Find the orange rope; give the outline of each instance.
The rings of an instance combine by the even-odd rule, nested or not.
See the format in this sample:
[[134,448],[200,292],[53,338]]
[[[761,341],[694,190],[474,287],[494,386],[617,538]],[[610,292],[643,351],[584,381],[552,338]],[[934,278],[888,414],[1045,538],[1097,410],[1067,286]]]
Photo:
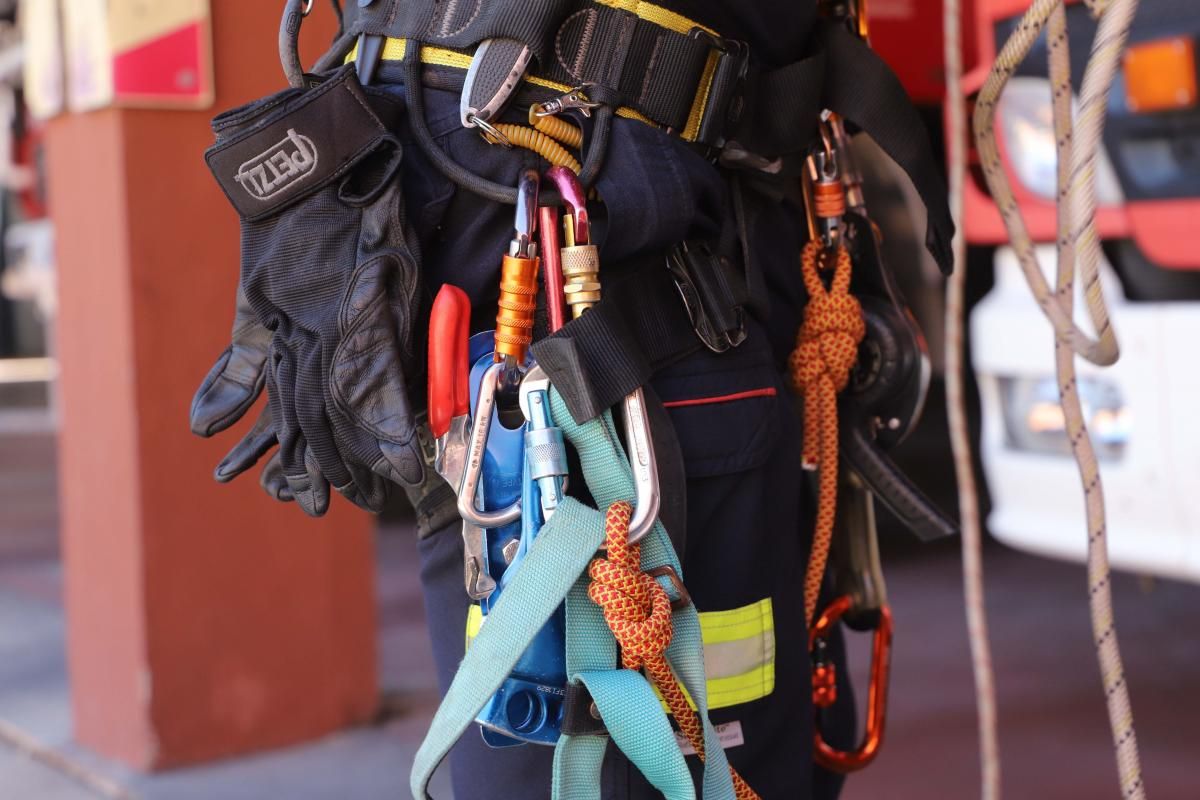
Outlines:
[[[664,588],[651,576],[640,570],[640,545],[627,543],[632,507],[626,500],[610,505],[606,515],[606,535],[607,559],[597,558],[590,563],[589,572],[592,582],[588,588],[588,597],[602,608],[607,623],[620,646],[623,667],[632,670],[643,669],[662,695],[677,723],[703,762],[705,755],[703,727],[698,714],[691,707],[664,654],[673,636],[671,602]],[[731,766],[731,772],[737,800],[760,800],[758,796]]]
[[852,267],[848,251],[840,244],[836,252],[836,264],[830,288],[826,289],[819,273],[823,254],[821,242],[813,240],[807,244],[802,254],[802,276],[810,298],[805,311],[805,317],[789,362],[793,388],[804,397],[804,425],[803,464],[805,469],[818,469],[818,505],[815,531],[804,583],[805,616],[810,628],[813,622],[829,552],[836,512],[838,473],[838,427],[837,394],[844,389],[857,358],[857,349],[866,332],[860,302],[849,292]]

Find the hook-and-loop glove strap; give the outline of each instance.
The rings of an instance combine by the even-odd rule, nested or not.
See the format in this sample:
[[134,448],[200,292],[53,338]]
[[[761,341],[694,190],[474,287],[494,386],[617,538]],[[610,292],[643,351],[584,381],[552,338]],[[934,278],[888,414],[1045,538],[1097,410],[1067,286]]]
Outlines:
[[[377,511],[386,495],[385,479],[406,486],[420,485],[425,473],[405,377],[412,367],[415,308],[420,273],[398,178],[402,147],[392,132],[398,125],[403,105],[382,90],[363,89],[348,66],[312,88],[292,89],[219,116],[212,124],[219,140],[205,155],[209,166],[242,219],[241,289],[246,304],[271,337],[261,364],[269,399],[268,414],[279,444],[279,462],[294,499],[310,514],[325,513],[329,484],[358,504]],[[239,417],[250,404],[243,399],[230,410]],[[210,391],[224,380],[211,374],[205,382]],[[253,365],[240,364],[244,385],[253,370]],[[269,435],[258,429],[259,444]]]

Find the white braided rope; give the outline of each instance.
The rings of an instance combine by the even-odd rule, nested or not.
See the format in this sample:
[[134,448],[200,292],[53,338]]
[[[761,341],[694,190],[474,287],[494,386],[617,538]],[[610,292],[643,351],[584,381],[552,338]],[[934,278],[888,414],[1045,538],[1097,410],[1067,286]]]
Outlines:
[[953,243],[954,269],[946,287],[945,352],[946,394],[950,435],[958,491],[965,612],[975,688],[980,762],[980,795],[983,800],[999,800],[1002,792],[994,676],[986,617],[982,551],[982,531],[966,410],[964,380],[964,301],[967,276],[966,244],[962,226],[968,131],[964,98],[962,89],[961,12],[960,0],[944,0],[943,10],[948,132],[949,189],[951,210],[957,229]]
[[[1081,87],[1078,118],[1072,121],[1069,55],[1066,32],[1066,13],[1060,0],[1036,0],[1002,50],[980,94],[976,107],[975,130],[984,172],[1034,296],[1054,327],[1056,338],[1056,366],[1067,434],[1083,481],[1088,523],[1088,582],[1092,625],[1114,744],[1122,798],[1141,800],[1146,796],[1130,702],[1113,617],[1103,489],[1094,449],[1087,431],[1077,387],[1074,358],[1076,353],[1101,366],[1116,361],[1119,351],[1104,302],[1099,278],[1100,242],[1095,227],[1095,166],[1100,149],[1109,93],[1138,4],[1137,0],[1089,0],[1088,5],[1101,18]],[[1059,159],[1059,228],[1056,291],[1049,290],[997,153],[993,126],[997,101],[1009,77],[1048,24],[1055,127]],[[1098,338],[1092,341],[1073,323],[1075,268],[1084,280],[1084,295]]]

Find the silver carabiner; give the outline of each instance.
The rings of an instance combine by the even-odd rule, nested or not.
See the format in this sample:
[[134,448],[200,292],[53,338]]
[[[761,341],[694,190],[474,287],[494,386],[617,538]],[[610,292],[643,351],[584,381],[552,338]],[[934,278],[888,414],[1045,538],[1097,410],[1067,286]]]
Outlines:
[[486,454],[487,442],[494,410],[498,380],[504,367],[503,362],[490,365],[482,376],[477,403],[472,420],[467,457],[458,492],[457,510],[463,519],[481,528],[490,529],[499,528],[517,521],[521,515],[521,507],[519,499],[506,508],[490,512],[479,509],[477,505],[477,494]]
[[658,517],[661,501],[661,496],[655,451],[650,429],[643,388],[638,387],[623,400],[623,418],[626,434],[627,457],[632,471],[635,488],[635,502],[629,528],[628,543],[637,543],[650,532]]

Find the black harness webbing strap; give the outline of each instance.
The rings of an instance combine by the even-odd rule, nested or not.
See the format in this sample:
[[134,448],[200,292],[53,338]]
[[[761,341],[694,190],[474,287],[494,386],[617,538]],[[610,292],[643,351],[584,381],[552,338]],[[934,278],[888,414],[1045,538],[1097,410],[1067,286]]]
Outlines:
[[731,137],[742,149],[769,158],[798,154],[806,155],[811,144],[817,139],[820,115],[825,106],[824,87],[827,71],[828,55],[820,50],[809,57],[776,69],[759,72],[746,82],[742,113]]
[[533,355],[562,395],[573,417],[580,422],[592,419],[619,402],[634,389],[645,384],[657,370],[699,349],[702,345],[687,316],[676,285],[664,264],[655,269],[652,261],[638,273],[606,290],[604,299],[585,314],[570,322],[554,335],[532,344]]
[[939,163],[933,153],[927,129],[896,75],[865,42],[840,25],[822,25],[817,32],[820,43],[829,60],[824,86],[825,105],[866,132],[910,178],[927,210],[926,246],[945,275],[953,270],[952,242],[955,228],[948,204],[948,193]]
[[814,32],[815,52],[809,58],[753,76],[746,84],[744,110],[732,137],[740,148],[767,158],[805,155],[817,137],[819,116],[823,109],[833,111],[869,135],[908,175],[928,211],[926,246],[946,275],[952,270],[951,242],[955,231],[947,200],[947,191],[923,122],[898,79],[888,66],[863,40],[838,23],[821,23]]
[[[411,3],[397,0],[375,0],[362,9],[353,4],[346,8],[346,30],[351,34],[373,34],[415,40],[440,48],[469,49],[485,39],[502,38],[519,41],[531,49],[538,61],[537,77],[567,86],[592,85],[606,89],[606,100],[639,113],[654,123],[679,133],[690,125],[694,133],[703,122],[722,117],[732,93],[705,80],[707,71],[724,61],[719,38],[697,27],[694,33],[670,29],[628,11],[585,0],[486,0]],[[701,114],[710,105],[715,113]]]
[[[580,11],[567,19],[555,35],[554,58],[541,63],[540,76],[569,85],[597,84],[615,92],[620,105],[633,109],[659,124],[680,132],[687,126],[708,59],[715,51],[709,38],[677,33],[639,18],[631,13],[595,5]],[[614,51],[619,46],[624,50],[617,81],[613,81]]]
[[368,34],[416,40],[440,47],[467,49],[486,39],[499,38],[512,39],[526,43],[541,63],[547,63],[553,51],[553,40],[549,33],[558,29],[563,20],[577,4],[577,0],[468,0],[454,2],[395,0],[368,0],[347,4],[345,23],[347,31],[353,35]]

